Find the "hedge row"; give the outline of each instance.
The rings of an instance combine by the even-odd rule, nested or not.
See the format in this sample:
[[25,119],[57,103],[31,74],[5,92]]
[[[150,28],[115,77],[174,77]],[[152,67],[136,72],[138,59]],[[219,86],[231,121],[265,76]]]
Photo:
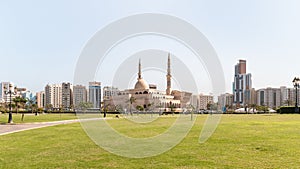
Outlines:
[[299,107],[297,112],[295,107],[282,107],[277,110],[277,112],[281,114],[290,114],[299,113],[299,109],[300,111]]

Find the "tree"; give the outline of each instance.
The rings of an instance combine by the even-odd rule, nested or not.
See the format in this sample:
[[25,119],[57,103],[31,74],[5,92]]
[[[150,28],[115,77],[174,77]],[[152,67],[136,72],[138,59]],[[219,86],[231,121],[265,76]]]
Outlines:
[[174,108],[176,108],[176,106],[171,102],[170,101],[169,108],[170,108],[173,115],[174,115]]
[[5,105],[0,105],[0,112],[2,113],[6,113],[6,110]]
[[144,110],[144,107],[140,105],[137,105],[136,108],[137,110],[142,111]]
[[208,103],[207,104],[206,109],[209,110],[213,109],[212,108],[212,103],[210,102]]
[[292,100],[290,99],[288,99],[284,101],[284,104],[288,106],[292,105]]
[[104,117],[105,119],[107,111],[109,110],[110,104],[105,104],[105,103],[104,101],[104,105],[102,109],[103,109]]
[[121,113],[123,112],[123,108],[122,105],[116,105],[115,107],[115,111],[119,111],[117,112]]
[[47,112],[51,112],[53,109],[53,105],[51,104],[47,104],[45,107]]
[[257,109],[258,111],[266,113],[267,110],[268,112],[268,107],[266,106],[257,106]]
[[153,102],[148,104],[147,105],[147,111],[152,111],[152,113],[155,105],[155,103]]
[[135,99],[132,95],[127,102],[131,103],[130,104],[130,113],[132,116],[132,104],[135,103],[136,99],[136,97]]
[[43,113],[43,108],[37,108],[37,110],[39,113]]
[[252,108],[252,111],[254,114],[255,110],[256,108],[257,110],[257,105],[255,104],[250,104],[250,108]]
[[35,110],[36,112],[37,106],[37,105],[34,99],[29,99],[27,100],[28,106],[30,109],[32,114]]
[[14,98],[13,101],[15,104],[16,108],[16,112],[17,114],[20,107],[20,105],[24,105],[27,101],[27,100],[19,96],[18,96]]
[[77,105],[79,106],[75,106],[79,109],[78,110],[85,112],[87,112],[85,111],[89,108],[92,108],[93,106],[94,105],[90,102],[81,102]]

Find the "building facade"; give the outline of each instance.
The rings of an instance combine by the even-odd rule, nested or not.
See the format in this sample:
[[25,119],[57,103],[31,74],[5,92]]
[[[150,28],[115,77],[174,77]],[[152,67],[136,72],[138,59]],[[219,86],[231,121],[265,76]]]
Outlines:
[[142,110],[149,111],[161,112],[166,111],[168,112],[173,111],[182,111],[185,105],[187,105],[190,100],[192,93],[181,91],[171,90],[171,69],[170,54],[168,54],[167,73],[166,77],[167,83],[166,90],[164,91],[157,90],[157,86],[152,84],[149,85],[142,77],[141,66],[141,61],[139,61],[138,70],[138,76],[137,81],[133,89],[128,89],[121,91],[117,92],[117,95],[111,97],[110,96],[108,100],[104,100],[104,105],[109,105],[119,111],[123,111],[127,112],[138,111]]
[[270,108],[276,109],[276,108],[281,106],[281,90],[278,88],[264,88],[266,89],[261,89],[257,90],[257,105],[260,106],[266,106]]
[[226,108],[233,108],[233,94],[226,93],[224,94],[220,94],[222,95],[218,96],[218,109],[220,110],[224,110]]
[[119,89],[115,87],[105,86],[103,89],[103,100],[107,100],[111,98],[112,96],[116,96],[118,94],[119,90]]
[[38,108],[45,108],[45,92],[43,91],[39,91],[41,92],[37,92],[36,95],[36,100]]
[[73,88],[72,84],[68,83],[62,83],[62,89],[61,87],[62,91],[61,94],[62,100],[62,104],[61,108],[64,110],[69,110],[73,108],[73,95],[72,90],[73,92]]
[[[1,82],[0,85],[0,102],[4,103],[8,103],[14,99],[15,97],[19,96],[19,94],[15,85],[11,82]],[[10,96],[5,94],[6,93],[4,92],[9,90],[13,90],[12,91],[17,93],[12,95],[11,94],[11,99],[10,101]]]
[[73,87],[73,103],[75,108],[79,106],[80,102],[81,103],[87,102],[87,90],[85,86],[81,85],[76,85],[74,86]]
[[93,109],[101,109],[101,82],[89,82],[89,102],[91,102],[93,106]]
[[207,106],[214,104],[213,97],[212,95],[206,95],[200,94],[199,97],[199,109],[206,110],[210,109],[211,108]]
[[236,66],[235,64],[235,70],[233,86],[233,90],[234,104],[238,107],[243,107],[248,105],[251,104],[251,96],[252,82],[252,78],[250,73],[246,73],[246,60],[239,60],[239,62]]
[[60,109],[62,104],[62,84],[47,84],[45,88],[45,107],[48,108]]

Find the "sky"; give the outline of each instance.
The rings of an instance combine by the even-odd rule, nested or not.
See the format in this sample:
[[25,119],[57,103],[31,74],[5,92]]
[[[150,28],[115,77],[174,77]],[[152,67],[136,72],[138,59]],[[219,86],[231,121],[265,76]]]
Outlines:
[[[66,82],[72,82],[77,62],[82,50],[89,40],[101,29],[119,19],[136,14],[147,13],[156,13],[165,14],[177,17],[191,24],[204,34],[214,48],[221,63],[224,74],[226,86],[226,92],[231,92],[235,64],[241,59],[247,59],[247,72],[252,74],[253,87],[257,89],[268,87],[292,86],[293,77],[300,75],[300,47],[300,9],[300,1],[294,0],[225,0],[208,0],[204,1],[198,0],[187,0],[183,1],[175,0],[129,0],[125,1],[119,0],[85,0],[48,0],[43,1],[35,0],[1,0],[0,5],[0,81],[10,81],[20,87],[25,87],[34,92],[43,90],[46,84]],[[101,71],[100,67],[98,72],[101,76],[96,76],[96,80],[101,81],[103,86],[112,85],[109,79],[112,75],[107,72],[116,67],[114,61],[107,61],[105,76]],[[198,92],[209,93],[211,89],[209,79],[203,70],[195,80],[200,84]],[[145,79],[149,78],[151,82],[164,85],[165,75],[157,75],[157,79],[145,72]],[[139,39],[132,39],[130,44],[136,44]],[[191,59],[187,55],[186,60]],[[197,67],[203,65],[193,65]],[[119,51],[118,55],[123,54]],[[164,38],[159,40],[163,42]],[[114,54],[113,50],[110,55]]]

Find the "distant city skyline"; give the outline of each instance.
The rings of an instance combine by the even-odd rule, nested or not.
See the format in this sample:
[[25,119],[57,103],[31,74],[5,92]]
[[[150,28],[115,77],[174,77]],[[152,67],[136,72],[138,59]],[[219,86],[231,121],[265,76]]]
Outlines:
[[[223,2],[205,1],[187,1],[183,2],[163,1],[133,1],[92,1],[88,3],[83,1],[51,1],[37,2],[29,1],[19,2],[9,1],[1,2],[0,9],[0,20],[1,24],[0,33],[0,56],[1,60],[0,77],[1,82],[12,82],[20,87],[24,87],[34,92],[42,91],[47,84],[67,82],[73,83],[73,75],[77,60],[84,45],[97,31],[115,20],[138,13],[162,13],[178,17],[190,23],[199,29],[207,38],[216,50],[223,68],[226,82],[226,92],[232,93],[232,85],[234,74],[233,67],[239,59],[247,59],[247,72],[252,74],[253,87],[257,89],[269,87],[278,87],[283,86],[292,87],[292,81],[295,76],[300,76],[299,64],[300,60],[300,53],[298,44],[300,44],[300,23],[299,18],[300,12],[297,8],[300,2],[291,0],[287,1],[255,1],[243,2],[236,0]],[[206,94],[210,92],[206,77],[197,79],[199,81],[206,84],[201,92]],[[101,77],[97,76],[96,81],[100,81],[103,86],[111,86],[110,82]],[[144,78],[148,79],[150,75],[144,74]],[[157,78],[157,84],[164,80]],[[149,42],[154,43],[155,39]],[[178,48],[175,43],[174,48]],[[169,46],[166,51],[173,46]],[[111,63],[111,67],[116,66]]]

